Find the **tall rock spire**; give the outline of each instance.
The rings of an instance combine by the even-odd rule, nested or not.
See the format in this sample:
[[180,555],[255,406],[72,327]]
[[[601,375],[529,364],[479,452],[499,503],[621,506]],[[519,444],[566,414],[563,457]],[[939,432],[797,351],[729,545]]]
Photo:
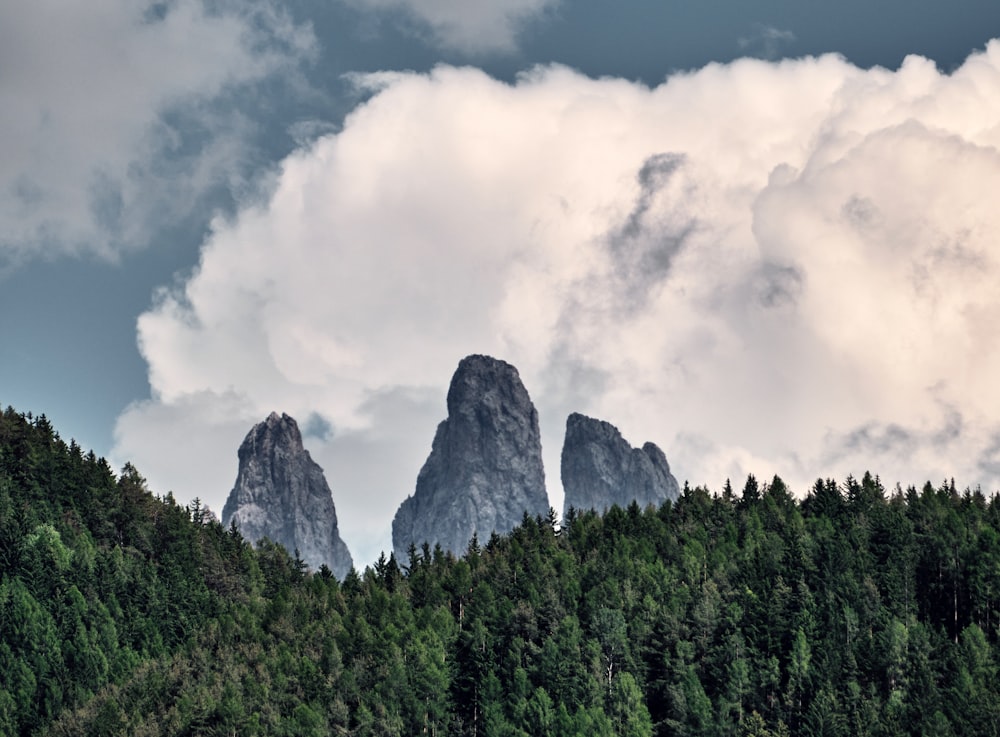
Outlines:
[[546,516],[548,510],[537,413],[515,367],[503,361],[483,355],[471,355],[460,362],[451,382],[447,398],[448,417],[437,428],[430,455],[418,475],[415,492],[402,503],[393,521],[393,546],[399,562],[406,563],[409,545],[438,544],[447,551],[463,554],[474,532],[485,541],[493,532],[506,533],[522,521],[524,514]]
[[286,414],[271,413],[267,419],[252,428],[239,448],[239,468],[236,481],[223,509],[223,524],[227,526],[234,520],[242,535],[253,543],[265,537],[283,545],[291,552],[298,550],[302,559],[314,570],[325,564],[342,580],[353,566],[351,555],[339,534],[337,517],[331,492],[321,468],[304,448],[300,431],[295,420]]

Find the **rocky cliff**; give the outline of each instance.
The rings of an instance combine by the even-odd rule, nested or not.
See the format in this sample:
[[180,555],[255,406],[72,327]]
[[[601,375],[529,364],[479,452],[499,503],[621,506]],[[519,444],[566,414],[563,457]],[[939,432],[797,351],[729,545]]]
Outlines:
[[440,544],[442,548],[463,555],[474,532],[484,541],[494,532],[505,533],[520,523],[524,514],[546,516],[549,504],[545,489],[538,416],[515,367],[503,361],[479,354],[462,359],[451,381],[447,399],[448,417],[437,428],[430,455],[418,475],[414,494],[403,502],[394,518],[392,528],[394,550],[401,563],[406,564],[409,545]]
[[615,505],[625,508],[634,500],[643,508],[650,504],[658,506],[668,499],[676,499],[679,495],[678,483],[671,473],[665,454],[655,444],[648,442],[640,449],[631,447],[614,425],[573,412],[568,418],[565,439],[561,457],[561,477],[565,493],[564,512],[572,507],[579,510],[594,509],[601,512]]
[[296,420],[285,414],[272,413],[265,421],[254,426],[239,447],[239,468],[236,481],[223,509],[222,521],[227,528],[233,519],[245,538],[255,543],[265,536],[294,552],[297,548],[302,559],[314,570],[325,564],[342,580],[352,567],[351,555],[339,535],[337,517],[331,492],[321,468],[304,448]]

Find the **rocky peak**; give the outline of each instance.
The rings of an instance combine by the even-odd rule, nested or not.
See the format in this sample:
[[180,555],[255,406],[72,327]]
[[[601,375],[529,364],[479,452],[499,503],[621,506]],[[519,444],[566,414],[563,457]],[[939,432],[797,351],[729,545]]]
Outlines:
[[283,545],[291,552],[297,549],[302,559],[314,570],[325,564],[342,580],[353,564],[349,551],[340,537],[332,494],[321,468],[304,448],[301,433],[295,420],[288,415],[272,412],[265,421],[253,426],[238,450],[239,468],[236,481],[223,509],[223,524],[227,526],[234,520],[244,537],[254,543],[265,537]]
[[679,486],[671,472],[665,455],[659,447],[649,441],[640,448],[632,448],[613,424],[573,412],[568,418],[565,439],[561,457],[561,476],[565,494],[564,511],[574,508],[580,510],[593,509],[602,512],[614,505],[625,508],[634,500],[642,507],[652,504],[658,506],[668,499],[676,499],[679,495]]
[[545,516],[549,508],[545,487],[537,412],[514,366],[489,356],[471,355],[461,361],[453,377],[447,395],[448,416],[437,428],[430,455],[418,475],[415,492],[402,503],[393,521],[393,547],[398,558],[405,564],[410,543],[419,547],[425,542],[463,555],[474,532],[483,540],[494,532],[505,533],[520,523],[524,514]]

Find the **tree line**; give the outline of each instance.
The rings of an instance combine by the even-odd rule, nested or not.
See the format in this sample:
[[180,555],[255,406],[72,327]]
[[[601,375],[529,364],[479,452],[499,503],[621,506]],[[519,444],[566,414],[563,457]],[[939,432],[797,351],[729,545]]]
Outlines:
[[23,735],[554,735],[996,735],[1000,727],[997,638],[1000,621],[1000,501],[977,490],[958,491],[953,483],[886,489],[877,476],[818,481],[798,500],[778,477],[762,484],[750,475],[738,494],[727,481],[720,492],[686,486],[679,500],[656,507],[569,512],[564,520],[526,516],[512,533],[472,541],[462,557],[428,546],[412,547],[404,562],[391,555],[339,582],[326,567],[310,572],[298,556],[266,540],[253,544],[192,505],[152,493],[134,466],[114,474],[105,461],[60,438],[47,419],[7,409],[0,417],[0,734]]

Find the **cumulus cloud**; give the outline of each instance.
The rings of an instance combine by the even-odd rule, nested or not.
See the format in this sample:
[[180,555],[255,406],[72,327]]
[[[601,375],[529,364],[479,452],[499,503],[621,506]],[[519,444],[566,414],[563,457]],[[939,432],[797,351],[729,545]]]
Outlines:
[[[130,408],[118,422],[116,455],[134,459],[157,487],[200,496],[219,509],[235,475],[235,451],[244,433],[273,409],[325,421],[308,443],[330,478],[345,538],[361,562],[388,548],[388,522],[412,486],[444,410],[446,384],[461,356],[489,352],[516,364],[540,412],[551,502],[561,507],[558,462],[566,414],[574,409],[615,422],[635,445],[649,438],[663,446],[678,477],[719,489],[727,477],[780,474],[801,492],[817,477],[876,472],[887,482],[916,483],[948,477],[996,489],[999,423],[988,410],[997,404],[1000,212],[992,204],[1000,182],[1000,46],[995,41],[948,76],[916,56],[895,70],[857,68],[835,55],[775,63],[748,59],[672,76],[654,89],[617,79],[589,79],[560,66],[535,69],[508,86],[474,69],[441,67],[428,74],[384,74],[337,134],[321,138],[284,161],[271,201],[215,223],[196,272],[180,288],[165,290],[139,322],[140,347],[148,363],[153,398]],[[174,427],[209,456],[232,459],[227,478],[209,484],[194,465],[153,467],[158,440]]]
[[429,41],[445,48],[469,54],[506,53],[516,50],[518,35],[527,24],[555,8],[560,0],[342,0],[352,6],[396,18],[407,29],[426,37]]
[[266,0],[241,3],[174,0],[168,2],[109,0],[78,4],[40,0],[29,3],[5,3],[0,8],[0,158],[0,268],[39,254],[50,257],[66,253],[93,253],[109,258],[146,243],[151,225],[161,225],[186,214],[206,191],[240,177],[244,121],[234,106],[217,103],[225,96],[294,66],[312,53],[312,31],[298,27]]

